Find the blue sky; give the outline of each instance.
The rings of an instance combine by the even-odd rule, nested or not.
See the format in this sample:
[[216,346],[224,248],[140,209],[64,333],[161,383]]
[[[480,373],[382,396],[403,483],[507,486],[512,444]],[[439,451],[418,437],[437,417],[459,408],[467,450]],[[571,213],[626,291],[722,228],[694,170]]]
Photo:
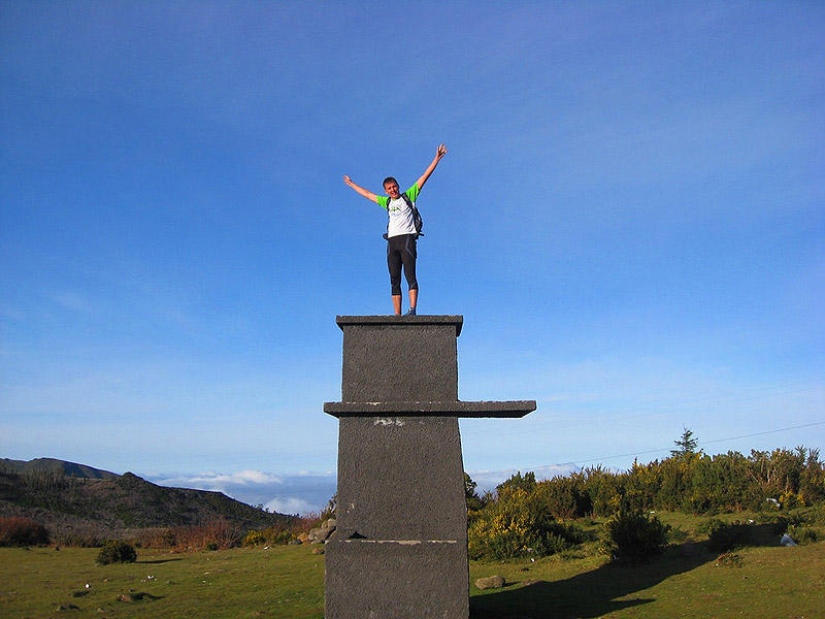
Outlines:
[[57,457],[173,484],[217,488],[253,503],[294,512],[319,508],[334,491],[338,422],[322,412],[323,402],[340,400],[342,337],[334,316],[391,313],[384,243],[385,213],[344,186],[343,174],[376,192],[390,173],[405,187],[417,179],[442,141],[450,149],[419,198],[426,234],[419,244],[420,313],[465,316],[459,343],[460,397],[464,400],[536,399],[538,411],[521,420],[462,420],[465,467],[473,477],[491,484],[511,470],[552,472],[599,464],[618,469],[666,456],[686,427],[707,453],[825,445],[825,5],[818,2],[83,2],[0,3],[0,458]]

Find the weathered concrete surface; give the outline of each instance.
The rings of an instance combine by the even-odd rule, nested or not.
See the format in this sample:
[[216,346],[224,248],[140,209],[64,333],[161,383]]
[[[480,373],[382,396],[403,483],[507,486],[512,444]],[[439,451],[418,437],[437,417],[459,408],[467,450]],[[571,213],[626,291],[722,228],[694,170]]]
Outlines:
[[454,401],[458,400],[457,335],[464,320],[460,317],[449,316],[419,317],[338,317],[337,321],[344,333],[343,356],[342,402],[411,401],[418,400],[435,401]]
[[469,615],[469,588],[467,575],[456,571],[456,567],[466,563],[467,549],[457,543],[434,541],[350,540],[329,542],[326,548],[326,619],[466,619]]
[[459,428],[457,418],[398,417],[392,418],[342,418],[339,423],[339,453],[337,507],[337,538],[362,537],[372,540],[445,540],[466,543],[466,510]]
[[459,402],[456,339],[464,322],[462,316],[338,317],[337,322],[344,334],[342,402],[325,402],[324,411],[339,418],[337,529],[326,545],[326,619],[467,619],[469,612],[469,584],[465,490],[458,417],[520,417],[535,409],[535,401],[493,402]]
[[523,400],[519,401],[451,401],[447,402],[433,401],[352,402],[324,402],[324,412],[339,418],[350,417],[408,415],[418,415],[430,417],[494,418],[520,418],[536,409],[535,401]]
[[326,546],[326,619],[384,618],[389,619],[467,619],[469,611],[469,570],[467,552],[467,526],[460,438],[457,418],[399,417],[350,417],[339,421],[339,454],[336,533]]

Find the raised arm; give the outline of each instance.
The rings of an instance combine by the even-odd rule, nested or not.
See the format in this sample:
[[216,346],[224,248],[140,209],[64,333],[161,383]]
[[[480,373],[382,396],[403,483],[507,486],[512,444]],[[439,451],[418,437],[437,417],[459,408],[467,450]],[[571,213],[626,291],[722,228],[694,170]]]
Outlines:
[[425,171],[418,180],[417,183],[418,189],[421,190],[440,161],[448,152],[446,147],[444,144],[440,144],[437,149],[436,155]]
[[354,183],[350,177],[346,175],[344,175],[343,179],[346,185],[347,185],[359,194],[365,198],[374,202],[377,202],[378,195]]

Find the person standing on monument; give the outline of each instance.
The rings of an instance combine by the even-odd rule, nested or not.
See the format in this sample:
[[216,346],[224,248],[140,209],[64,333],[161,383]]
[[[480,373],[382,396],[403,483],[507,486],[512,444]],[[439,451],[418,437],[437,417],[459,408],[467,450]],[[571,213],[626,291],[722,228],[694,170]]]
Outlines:
[[411,204],[413,204],[424,185],[440,161],[447,153],[446,145],[442,144],[437,147],[436,155],[418,180],[402,194],[399,190],[399,184],[395,178],[387,177],[382,184],[387,196],[380,196],[358,185],[347,175],[343,176],[344,183],[362,196],[388,210],[389,220],[387,234],[387,260],[390,277],[392,302],[395,315],[401,315],[402,303],[401,275],[403,265],[403,273],[408,285],[410,308],[406,315],[416,315],[418,295],[418,284],[416,276],[417,244],[418,231],[416,229]]

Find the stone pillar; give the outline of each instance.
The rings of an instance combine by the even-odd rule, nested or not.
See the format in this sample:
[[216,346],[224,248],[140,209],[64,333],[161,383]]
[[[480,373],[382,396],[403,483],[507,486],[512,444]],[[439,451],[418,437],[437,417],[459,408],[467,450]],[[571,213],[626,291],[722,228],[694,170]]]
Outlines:
[[535,401],[499,402],[464,402],[458,401],[457,339],[464,321],[461,316],[431,316],[397,317],[368,316],[336,318],[344,334],[342,402],[324,404],[324,411],[339,418],[337,529],[326,545],[326,619],[467,619],[469,612],[469,587],[465,493],[458,418],[463,416],[482,417],[520,417],[535,409]]

